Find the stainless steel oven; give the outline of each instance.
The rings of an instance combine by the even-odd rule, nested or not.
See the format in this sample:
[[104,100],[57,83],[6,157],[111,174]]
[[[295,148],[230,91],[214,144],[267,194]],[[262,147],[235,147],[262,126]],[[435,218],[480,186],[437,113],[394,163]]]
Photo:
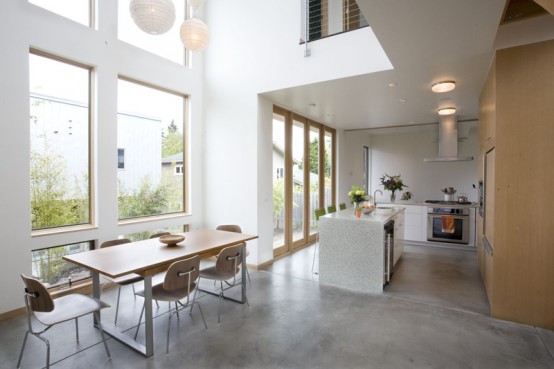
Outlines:
[[470,223],[469,216],[470,208],[444,207],[428,207],[428,219],[427,240],[431,241],[448,243],[469,244],[469,235]]

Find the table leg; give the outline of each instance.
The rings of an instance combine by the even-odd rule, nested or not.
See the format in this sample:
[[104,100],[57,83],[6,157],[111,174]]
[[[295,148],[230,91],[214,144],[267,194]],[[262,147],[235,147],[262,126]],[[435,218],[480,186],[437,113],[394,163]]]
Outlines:
[[244,244],[244,246],[242,250],[242,262],[241,275],[242,283],[241,302],[244,304],[246,301],[246,285],[247,287],[246,281],[247,277],[246,272],[246,244]]
[[149,357],[153,355],[153,322],[152,299],[152,276],[144,276],[145,308],[145,356]]
[[[98,272],[94,271],[92,271],[92,296],[100,300],[101,296],[100,277]],[[93,318],[94,326],[98,327],[99,322],[98,322],[95,314],[93,314]],[[99,316],[101,312],[99,310]]]

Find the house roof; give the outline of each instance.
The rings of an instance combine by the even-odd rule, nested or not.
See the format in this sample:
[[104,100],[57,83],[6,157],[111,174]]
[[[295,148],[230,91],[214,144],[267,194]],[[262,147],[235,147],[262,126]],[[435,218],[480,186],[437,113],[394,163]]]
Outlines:
[[167,163],[182,163],[183,161],[183,152],[182,152],[175,154],[162,158],[162,164]]

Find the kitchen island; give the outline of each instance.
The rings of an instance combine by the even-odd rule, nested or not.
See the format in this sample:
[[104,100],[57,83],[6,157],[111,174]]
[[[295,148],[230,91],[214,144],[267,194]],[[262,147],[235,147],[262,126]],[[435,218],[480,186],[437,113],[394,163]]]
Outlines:
[[[398,223],[403,222],[404,207],[392,207],[378,208],[368,215],[364,214],[358,219],[354,214],[354,210],[351,208],[323,216],[319,220],[319,279],[321,283],[363,292],[382,292],[384,281],[385,266],[387,262],[385,252],[385,225],[390,221],[396,219]],[[392,269],[392,259],[390,263]]]

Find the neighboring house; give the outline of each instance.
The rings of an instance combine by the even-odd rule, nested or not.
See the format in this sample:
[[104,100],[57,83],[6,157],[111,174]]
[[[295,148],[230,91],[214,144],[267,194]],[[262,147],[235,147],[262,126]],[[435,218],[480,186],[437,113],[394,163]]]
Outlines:
[[182,152],[163,158],[162,159],[162,178],[170,184],[172,188],[174,188],[182,192],[183,188],[183,152]]
[[[31,131],[31,151],[63,158],[61,162],[65,169],[67,183],[72,186],[75,182],[81,189],[86,190],[88,173],[89,148],[82,143],[88,141],[89,131],[87,106],[81,102],[66,100],[36,93],[32,93],[30,107]],[[157,159],[161,156],[161,134],[162,124],[161,119],[129,113],[118,113],[117,132],[118,147],[117,154],[118,179],[128,190],[138,188],[143,178],[148,177],[154,186],[159,184],[161,176],[161,168]],[[74,196],[71,190],[68,195]]]
[[[274,181],[278,179],[284,178],[284,149],[279,145],[275,142],[273,142],[273,177]],[[304,175],[303,169],[299,168],[301,162],[293,157],[293,181],[295,185],[302,186],[304,181]],[[310,172],[310,183],[317,183],[318,179],[318,176]]]
[[145,178],[151,181],[152,186],[156,186],[160,183],[161,175],[161,167],[159,161],[161,157],[162,127],[162,123],[160,119],[152,117],[140,116],[135,114],[118,112],[117,133],[117,142],[118,154],[117,158],[118,174],[118,179],[124,186],[126,190],[137,189]]

